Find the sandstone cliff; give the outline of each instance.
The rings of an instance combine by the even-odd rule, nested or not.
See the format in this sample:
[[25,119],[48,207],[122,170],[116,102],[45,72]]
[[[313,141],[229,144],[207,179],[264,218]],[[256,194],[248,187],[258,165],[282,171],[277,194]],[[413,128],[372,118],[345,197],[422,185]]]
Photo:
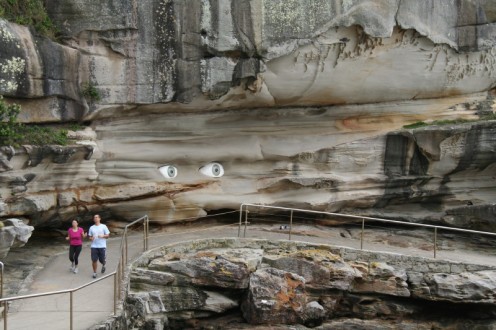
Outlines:
[[[26,27],[0,19],[0,94],[22,105],[21,121],[28,123],[78,122],[87,124],[87,130],[74,133],[75,145],[63,148],[58,146],[7,148],[2,149],[1,217],[22,217],[35,227],[56,227],[77,214],[87,220],[92,212],[102,212],[107,219],[131,220],[146,213],[151,219],[164,223],[196,218],[219,209],[235,209],[243,202],[286,205],[332,211],[357,213],[415,221],[428,221],[478,229],[494,230],[496,125],[494,121],[406,130],[404,124],[441,119],[472,119],[494,110],[494,88],[496,80],[496,3],[483,0],[389,0],[385,1],[269,0],[124,0],[47,0],[47,10],[62,33],[59,42],[40,37]],[[225,171],[222,177],[204,176],[198,168],[219,162]],[[174,166],[178,174],[173,178],[164,178],[157,169],[163,165]],[[86,85],[94,87],[101,98],[97,101],[83,96]]]

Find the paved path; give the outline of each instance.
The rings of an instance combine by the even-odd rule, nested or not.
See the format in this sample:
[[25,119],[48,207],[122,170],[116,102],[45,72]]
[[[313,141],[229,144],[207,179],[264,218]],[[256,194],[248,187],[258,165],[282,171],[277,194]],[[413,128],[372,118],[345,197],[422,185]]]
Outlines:
[[[7,328],[19,330],[44,329],[69,329],[70,321],[70,294],[65,294],[26,299],[12,303],[9,311]],[[35,275],[31,284],[22,294],[28,294],[71,289],[81,286],[93,281],[89,255],[89,243],[85,243],[80,259],[80,270],[78,274],[74,274],[69,271],[70,266],[66,252],[56,255]],[[73,294],[74,317],[73,321],[74,329],[87,329],[107,319],[113,312],[113,277],[110,277],[80,290]],[[181,241],[206,238],[238,237],[238,226],[219,226],[211,225],[202,228],[192,225],[187,227],[154,233],[150,235],[149,247],[151,248]],[[360,249],[359,230],[345,231],[350,235],[343,235],[343,229],[308,225],[295,225],[291,240],[330,244]],[[379,235],[365,231],[364,249],[412,255],[433,258],[432,248],[429,252],[430,239],[423,239],[422,249],[415,248],[403,242],[402,247],[383,244]],[[438,251],[437,258],[456,261],[477,263],[496,266],[496,256],[468,250],[461,251],[452,248]],[[262,238],[274,240],[285,240],[289,239],[288,230],[280,230],[280,224],[252,225],[247,228],[246,238]],[[119,255],[120,237],[114,237],[108,241],[108,256],[107,273],[113,272],[116,268]],[[136,233],[128,240],[129,248],[129,259],[140,254],[143,248],[142,236]],[[367,237],[375,238],[371,241],[367,241]],[[241,231],[242,237],[245,232],[243,227]],[[430,236],[425,233],[417,236]],[[4,329],[2,321],[0,329]],[[411,239],[402,238],[403,241]]]

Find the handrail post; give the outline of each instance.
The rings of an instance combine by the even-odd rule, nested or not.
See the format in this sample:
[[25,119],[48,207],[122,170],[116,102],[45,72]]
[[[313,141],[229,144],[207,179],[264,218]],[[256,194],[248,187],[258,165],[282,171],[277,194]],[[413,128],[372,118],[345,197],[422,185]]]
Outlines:
[[121,260],[118,264],[117,270],[116,274],[117,272],[117,280],[119,287],[119,289],[117,293],[118,295],[119,300],[121,297],[120,289],[121,277],[121,265],[122,261]]
[[360,249],[363,250],[363,245],[364,229],[365,220],[366,219],[362,218],[362,223],[361,234],[361,238]]
[[246,237],[247,226],[248,220],[248,216],[249,210],[248,212],[248,207],[246,207],[245,216],[245,220],[244,235],[243,237],[247,238]]
[[116,315],[117,305],[117,294],[118,288],[117,275],[117,271],[114,275],[114,316]]
[[3,298],[3,291],[4,275],[4,265],[1,261],[0,264],[1,269],[0,290],[0,298]]
[[125,256],[124,252],[126,251],[121,251],[121,261],[122,259],[121,268],[121,273],[123,274],[125,269],[127,265],[127,260],[124,258]]
[[437,227],[434,227],[434,259],[436,258],[437,246]]
[[128,255],[128,237],[127,232],[126,230],[124,234],[125,243],[124,252],[125,262],[127,265]]
[[71,291],[70,294],[70,330],[73,330],[73,291]]
[[147,214],[145,217],[145,251],[147,251],[149,247],[149,219]]
[[[4,274],[4,264],[1,262],[0,261],[1,273],[0,294],[0,298],[3,298],[3,292]],[[5,300],[3,305],[4,307],[3,315],[4,317],[4,330],[7,330],[7,318],[8,306],[8,302],[6,301]]]
[[4,318],[4,330],[7,330],[8,329],[7,325],[8,321],[7,323],[8,307],[8,302],[6,301],[4,301],[4,312],[3,310]]
[[293,213],[293,209],[291,209],[290,216],[290,220],[289,235],[289,240],[291,240],[292,229]]
[[243,204],[240,205],[239,218],[238,234],[238,238],[240,237],[242,222],[243,208]]

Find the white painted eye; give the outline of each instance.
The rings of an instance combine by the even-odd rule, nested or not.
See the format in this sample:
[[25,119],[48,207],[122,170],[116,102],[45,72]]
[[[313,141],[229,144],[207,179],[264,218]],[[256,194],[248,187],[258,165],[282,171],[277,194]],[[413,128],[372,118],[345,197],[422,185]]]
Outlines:
[[164,165],[160,167],[159,166],[159,170],[162,175],[166,178],[174,178],[177,176],[178,172],[177,168],[175,166],[169,165]]
[[214,162],[213,162],[203,166],[199,169],[200,173],[210,177],[222,177],[224,174],[224,170],[222,165],[218,163]]

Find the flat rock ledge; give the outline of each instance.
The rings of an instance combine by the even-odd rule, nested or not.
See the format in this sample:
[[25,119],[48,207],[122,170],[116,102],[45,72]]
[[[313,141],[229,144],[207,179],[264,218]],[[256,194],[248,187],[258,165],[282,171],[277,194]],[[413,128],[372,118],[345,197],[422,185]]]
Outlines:
[[460,329],[465,328],[496,329],[496,268],[488,266],[357,250],[348,248],[291,241],[231,239],[206,239],[165,246],[147,252],[130,266],[128,291],[121,314],[96,329],[269,329],[287,329],[288,325],[293,329],[414,329]]

